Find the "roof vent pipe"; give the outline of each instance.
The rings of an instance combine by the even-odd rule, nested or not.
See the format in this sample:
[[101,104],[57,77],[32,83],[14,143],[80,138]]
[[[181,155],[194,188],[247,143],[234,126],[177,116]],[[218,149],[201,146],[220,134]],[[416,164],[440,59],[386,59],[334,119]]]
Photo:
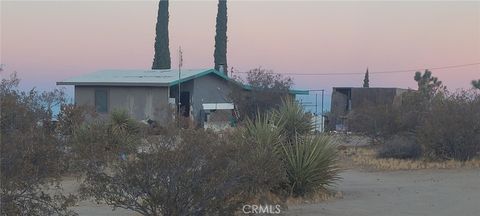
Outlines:
[[225,74],[226,74],[224,67],[223,63],[222,65],[221,63],[219,66],[219,69],[218,69],[220,73]]

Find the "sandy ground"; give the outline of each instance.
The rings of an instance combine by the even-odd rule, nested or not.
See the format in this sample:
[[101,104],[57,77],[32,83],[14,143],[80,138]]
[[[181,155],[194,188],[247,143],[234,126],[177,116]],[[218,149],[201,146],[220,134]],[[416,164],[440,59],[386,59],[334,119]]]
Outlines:
[[[426,170],[382,172],[371,172],[356,170],[348,170],[342,173],[343,179],[335,189],[343,193],[343,198],[316,204],[310,204],[290,206],[287,215],[301,215],[349,216],[419,215],[452,216],[480,215],[480,169],[459,169],[455,170]],[[117,215],[121,216],[136,215],[135,213],[122,209],[117,209],[113,212],[111,207],[97,204],[92,201],[83,201],[73,208],[80,215]],[[79,186],[73,178],[62,181],[67,192],[74,192]]]
[[[135,216],[139,215],[134,212],[127,210],[118,208],[114,210],[110,206],[103,204],[97,204],[92,200],[80,201],[76,206],[70,208],[82,216]],[[63,189],[65,194],[72,193],[76,193],[79,187],[79,183],[75,178],[71,177],[66,177],[62,182]]]
[[343,192],[343,198],[318,204],[298,205],[289,207],[288,215],[302,215],[351,216],[416,215],[454,216],[480,215],[480,169],[461,170],[427,170],[383,172],[367,172],[355,170],[349,170],[342,173],[343,180],[336,189]]

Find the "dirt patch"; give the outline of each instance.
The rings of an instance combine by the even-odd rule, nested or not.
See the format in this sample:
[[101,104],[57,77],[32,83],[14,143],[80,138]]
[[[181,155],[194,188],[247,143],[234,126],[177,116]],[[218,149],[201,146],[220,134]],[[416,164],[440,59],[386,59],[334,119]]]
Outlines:
[[478,215],[478,200],[480,200],[480,169],[466,169],[440,170],[396,171],[386,172],[367,172],[356,170],[349,170],[342,173],[343,181],[339,183],[337,190],[343,192],[343,198],[315,204],[303,204],[290,206],[287,215],[302,215],[349,216],[353,215],[358,216],[410,215],[436,215],[440,216],[463,215]]

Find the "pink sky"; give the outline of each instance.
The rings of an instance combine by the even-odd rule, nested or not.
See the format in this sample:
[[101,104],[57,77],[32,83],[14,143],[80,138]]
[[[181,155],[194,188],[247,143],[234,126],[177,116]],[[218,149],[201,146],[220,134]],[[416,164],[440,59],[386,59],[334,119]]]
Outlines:
[[[228,64],[241,71],[260,66],[271,69],[279,73],[331,73],[364,72],[367,66],[373,71],[379,71],[444,66],[480,62],[480,2],[331,2],[309,1],[230,1],[228,5]],[[53,88],[57,80],[102,69],[150,68],[152,63],[156,16],[158,3],[154,1],[23,1],[19,2],[1,1],[1,61],[7,72],[17,71],[23,82],[23,86],[29,88],[37,86],[43,89]],[[207,68],[213,66],[213,57],[216,9],[216,1],[171,1],[170,6],[170,46],[173,66],[177,65],[177,51],[180,44],[184,53],[184,68]],[[297,87],[303,89],[329,89],[333,86],[361,86],[364,75],[349,76],[293,76]],[[471,80],[480,78],[480,65],[452,69],[433,71],[450,89],[467,88]],[[387,75],[370,75],[371,86],[415,87],[413,72]]]

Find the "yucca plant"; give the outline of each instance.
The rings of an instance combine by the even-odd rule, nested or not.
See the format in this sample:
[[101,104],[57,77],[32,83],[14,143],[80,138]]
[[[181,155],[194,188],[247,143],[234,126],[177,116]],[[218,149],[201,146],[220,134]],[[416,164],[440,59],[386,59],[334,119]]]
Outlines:
[[270,114],[266,114],[262,116],[258,115],[255,120],[247,119],[244,130],[243,135],[244,139],[249,139],[257,145],[263,149],[268,150],[274,151],[276,153],[280,153],[280,146],[283,141],[282,131],[277,125],[273,124],[272,116]]
[[312,116],[308,113],[306,113],[302,106],[296,101],[290,97],[286,97],[282,102],[282,106],[277,110],[273,110],[271,115],[275,125],[279,127],[285,137],[286,141],[292,143],[297,135],[305,135],[310,133],[314,128],[314,124],[312,120]]
[[279,188],[287,182],[286,171],[283,165],[282,153],[283,137],[280,130],[272,122],[270,115],[259,115],[253,120],[247,119],[244,125],[236,135],[232,136],[232,138],[243,154],[249,154],[241,156],[241,157],[249,161],[250,164],[255,164],[255,167],[248,167],[248,174],[256,177],[248,181],[255,181],[254,186],[249,188],[243,188],[246,193],[250,192],[254,194],[260,194],[264,192],[274,191]]
[[138,133],[139,129],[139,126],[135,120],[131,118],[129,114],[124,110],[114,110],[110,115],[110,124],[113,134],[122,134],[120,133],[134,134]]
[[286,168],[290,189],[290,194],[296,196],[302,196],[315,191],[325,189],[329,186],[335,183],[335,181],[340,179],[339,174],[340,169],[337,165],[337,158],[338,158],[336,146],[330,137],[322,135],[323,136],[304,136],[295,138],[295,141],[293,145],[288,143],[283,145],[283,150]]

